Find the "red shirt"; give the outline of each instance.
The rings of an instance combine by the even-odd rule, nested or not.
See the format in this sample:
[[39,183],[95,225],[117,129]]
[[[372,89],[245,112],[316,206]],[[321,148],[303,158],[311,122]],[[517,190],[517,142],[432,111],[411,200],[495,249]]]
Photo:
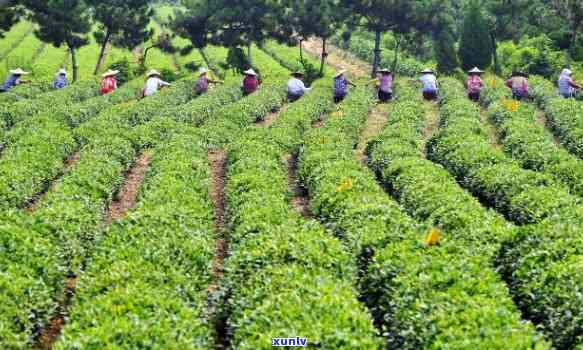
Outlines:
[[116,77],[107,77],[102,80],[100,91],[101,95],[105,95],[112,92],[113,91],[117,88],[117,82],[115,78]]

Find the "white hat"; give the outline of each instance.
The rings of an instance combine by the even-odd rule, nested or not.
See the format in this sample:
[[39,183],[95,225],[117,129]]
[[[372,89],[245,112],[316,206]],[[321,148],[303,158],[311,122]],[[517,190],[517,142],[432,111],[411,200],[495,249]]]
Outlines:
[[480,73],[484,73],[483,71],[476,67],[473,68],[473,69],[468,72],[471,73],[475,73],[479,74]]
[[67,75],[67,71],[65,69],[61,69],[56,73],[59,75],[65,75],[65,76]]
[[119,70],[109,70],[104,73],[103,73],[102,77],[105,77],[117,75],[119,72]]
[[561,74],[561,75],[565,75],[569,76],[572,75],[572,71],[569,69],[563,69],[562,73]]
[[160,76],[161,76],[161,73],[154,69],[153,69],[148,72],[147,77],[150,77],[155,75]]
[[378,70],[378,72],[383,73],[391,73],[391,70],[387,68],[382,68]]
[[199,75],[202,75],[207,73],[208,71],[205,67],[201,67],[199,70]]
[[10,70],[10,73],[16,75],[25,75],[30,74],[30,73],[23,70],[20,68],[18,68],[14,70]]
[[432,72],[434,71],[430,68],[425,68],[425,69],[421,71],[421,73],[426,74],[434,73]]
[[252,69],[250,69],[243,72],[246,76],[247,75],[257,76],[257,73]]
[[340,76],[341,76],[347,72],[346,70],[340,70],[340,72],[339,70],[335,76],[336,78]]

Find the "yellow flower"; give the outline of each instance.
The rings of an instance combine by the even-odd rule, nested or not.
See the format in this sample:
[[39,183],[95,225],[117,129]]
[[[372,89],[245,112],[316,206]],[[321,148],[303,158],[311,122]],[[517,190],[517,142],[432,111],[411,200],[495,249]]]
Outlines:
[[322,144],[323,145],[327,143],[327,139],[323,136],[322,136],[319,141],[321,145]]
[[346,179],[337,187],[336,191],[337,193],[341,193],[352,189],[353,187],[353,183],[352,179]]
[[431,247],[429,246],[439,245],[440,243],[440,232],[439,230],[435,228],[431,228],[428,232],[424,242],[426,246]]

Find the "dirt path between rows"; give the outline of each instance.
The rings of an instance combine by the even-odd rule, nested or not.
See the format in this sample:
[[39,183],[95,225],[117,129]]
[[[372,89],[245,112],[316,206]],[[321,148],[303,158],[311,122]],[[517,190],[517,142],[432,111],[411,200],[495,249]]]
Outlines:
[[356,160],[366,164],[368,161],[367,157],[365,153],[368,143],[382,132],[389,120],[389,114],[392,106],[389,104],[382,104],[378,103],[370,113],[365,126],[360,136],[359,142],[354,152],[354,157]]
[[66,316],[76,289],[77,277],[68,277],[65,283],[65,289],[63,297],[59,304],[57,315],[51,318],[47,326],[43,330],[33,348],[35,350],[50,350],[59,337],[66,322]]
[[80,157],[80,152],[76,152],[67,158],[64,164],[62,171],[54,178],[49,182],[43,191],[35,196],[26,206],[24,210],[28,213],[32,213],[37,210],[40,205],[48,192],[53,191],[63,177],[70,172],[71,168],[79,161]]
[[[208,152],[208,160],[210,168],[211,181],[210,188],[210,196],[213,203],[214,213],[215,248],[216,252],[212,262],[211,273],[213,281],[207,290],[211,307],[212,309],[214,303],[221,299],[214,296],[220,289],[220,282],[224,272],[223,269],[224,263],[227,256],[229,247],[226,226],[227,228],[226,205],[225,189],[227,178],[227,154],[225,150],[212,150]],[[228,331],[227,318],[217,317],[214,322],[216,349],[228,349],[230,345]]]
[[537,113],[536,118],[537,122],[545,128],[547,132],[552,138],[556,146],[561,147],[561,142],[558,136],[553,132],[549,122],[546,118],[546,116],[544,112],[539,110]]
[[288,185],[292,193],[291,204],[296,211],[306,219],[312,219],[314,216],[310,209],[310,198],[308,190],[302,186],[298,178],[298,154],[287,154],[282,157],[288,168]]
[[[152,158],[151,151],[144,151],[136,160],[127,173],[122,187],[106,212],[103,220],[105,224],[110,225],[113,221],[121,218],[125,216],[129,210],[135,206],[140,186],[141,186]],[[80,276],[71,276],[66,279],[64,294],[58,308],[57,313],[49,321],[47,325],[41,332],[33,348],[36,350],[49,350],[60,337],[62,330],[66,323],[66,319],[70,305],[75,293],[77,281]],[[79,160],[79,153],[70,157],[65,168],[69,169]],[[38,206],[38,200],[35,205],[27,210],[32,211]]]
[[480,120],[487,129],[488,133],[488,140],[491,146],[497,149],[501,149],[502,148],[498,137],[497,131],[495,126],[488,117],[487,112],[484,108],[481,108],[480,113]]
[[441,121],[439,108],[437,104],[430,102],[430,107],[426,114],[425,119],[424,126],[422,132],[423,138],[424,140],[423,155],[426,159],[428,155],[428,150],[427,146],[428,142],[439,129],[440,121]]
[[[353,77],[365,77],[370,74],[371,66],[357,57],[330,44],[327,44],[327,49],[328,55],[326,63],[337,70],[346,70]],[[317,59],[321,59],[322,47],[322,40],[319,38],[312,38],[303,42],[304,51]]]
[[271,113],[266,116],[262,119],[257,121],[254,126],[258,128],[268,128],[272,126],[273,124],[277,119],[281,113],[285,112],[289,105],[285,104],[284,106],[277,111]]
[[145,151],[138,157],[126,175],[124,183],[121,189],[110,206],[105,216],[104,222],[108,225],[114,221],[122,218],[135,206],[139,191],[140,188],[150,164],[152,157],[151,151]]

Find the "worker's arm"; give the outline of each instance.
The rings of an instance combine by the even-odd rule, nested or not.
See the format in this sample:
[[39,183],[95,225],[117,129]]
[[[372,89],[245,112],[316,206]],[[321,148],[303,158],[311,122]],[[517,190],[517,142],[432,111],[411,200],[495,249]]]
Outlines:
[[581,85],[578,84],[573,80],[572,79],[569,83],[571,87],[578,89],[582,89]]
[[347,83],[352,86],[354,87],[358,86],[352,82],[348,80],[347,79]]

